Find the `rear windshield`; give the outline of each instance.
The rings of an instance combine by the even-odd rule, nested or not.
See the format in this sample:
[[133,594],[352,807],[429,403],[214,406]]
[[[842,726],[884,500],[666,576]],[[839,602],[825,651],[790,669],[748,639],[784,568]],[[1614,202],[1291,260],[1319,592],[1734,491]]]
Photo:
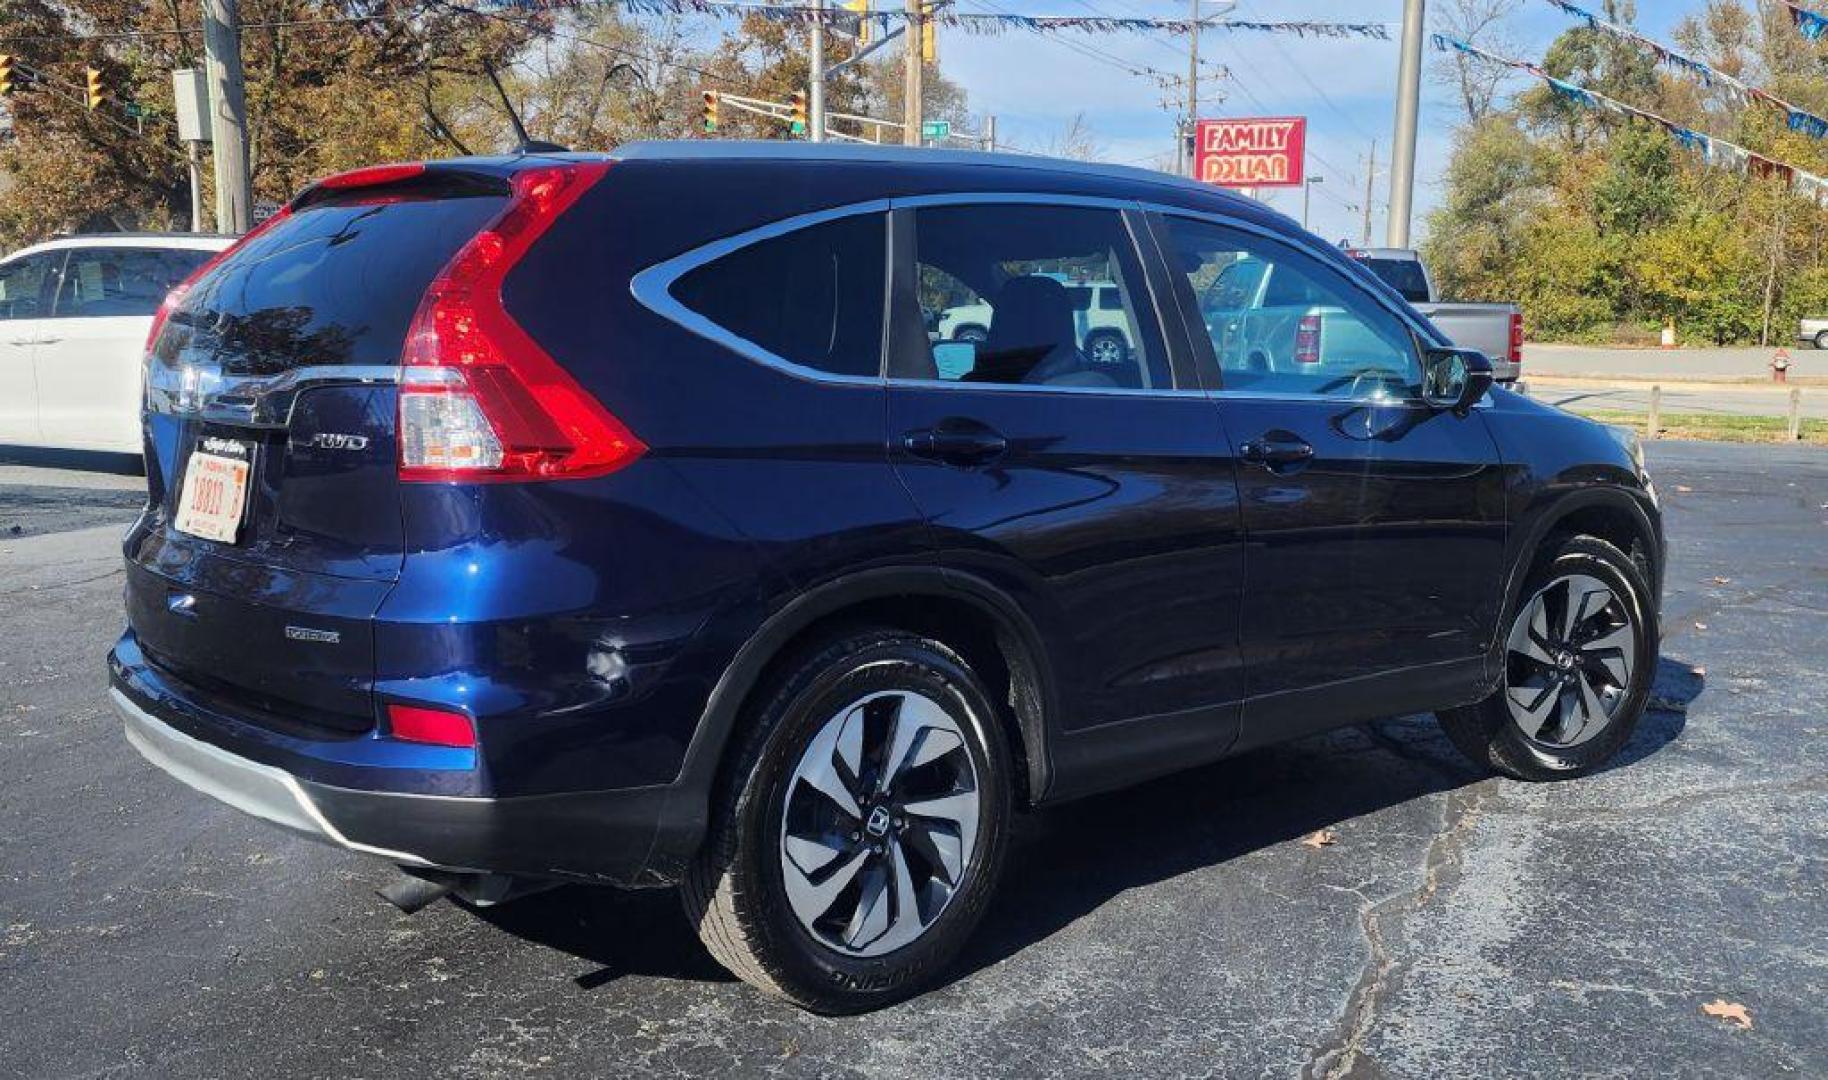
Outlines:
[[1428,286],[1422,265],[1419,260],[1364,258],[1358,260],[1378,278],[1399,292],[1406,301],[1413,303],[1429,303]]
[[266,375],[302,366],[398,364],[406,332],[427,285],[460,248],[504,208],[506,196],[490,195],[405,199],[350,196],[300,210],[253,240],[197,283],[159,342],[158,356],[167,363],[182,351],[188,361],[219,362],[225,374]]

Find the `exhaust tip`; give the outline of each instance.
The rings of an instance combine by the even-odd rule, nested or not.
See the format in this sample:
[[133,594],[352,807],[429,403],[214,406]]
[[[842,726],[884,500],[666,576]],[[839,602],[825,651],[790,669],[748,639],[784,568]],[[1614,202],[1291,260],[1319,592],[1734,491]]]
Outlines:
[[406,915],[414,914],[449,894],[453,887],[453,883],[437,881],[402,873],[395,880],[376,890],[378,895]]

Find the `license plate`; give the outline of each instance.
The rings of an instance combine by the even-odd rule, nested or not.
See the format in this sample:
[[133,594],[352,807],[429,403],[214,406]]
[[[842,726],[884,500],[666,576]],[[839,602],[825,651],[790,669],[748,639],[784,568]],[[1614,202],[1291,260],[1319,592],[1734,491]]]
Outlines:
[[206,539],[226,543],[235,542],[245,510],[249,464],[246,460],[200,451],[190,454],[174,526],[180,531]]

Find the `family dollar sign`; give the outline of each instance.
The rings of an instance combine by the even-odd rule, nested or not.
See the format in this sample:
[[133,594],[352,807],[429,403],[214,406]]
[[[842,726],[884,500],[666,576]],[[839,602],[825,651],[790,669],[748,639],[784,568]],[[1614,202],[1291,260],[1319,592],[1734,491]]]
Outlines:
[[1197,175],[1202,181],[1226,187],[1259,187],[1298,186],[1303,182],[1306,119],[1302,117],[1217,120],[1200,120],[1197,129],[1196,156]]

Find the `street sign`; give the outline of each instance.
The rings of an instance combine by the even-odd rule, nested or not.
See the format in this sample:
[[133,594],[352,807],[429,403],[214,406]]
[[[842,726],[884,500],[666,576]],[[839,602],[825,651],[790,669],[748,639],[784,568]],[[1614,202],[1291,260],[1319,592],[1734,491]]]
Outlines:
[[1195,177],[1205,182],[1231,188],[1300,186],[1304,180],[1306,117],[1199,120],[1195,145]]
[[123,105],[123,111],[128,117],[138,119],[149,115],[149,110],[144,106],[138,103],[132,102],[128,102]]
[[931,121],[923,121],[921,127],[921,135],[923,139],[932,140],[939,140],[949,138],[951,134],[951,126],[949,121],[943,120],[935,120]]

